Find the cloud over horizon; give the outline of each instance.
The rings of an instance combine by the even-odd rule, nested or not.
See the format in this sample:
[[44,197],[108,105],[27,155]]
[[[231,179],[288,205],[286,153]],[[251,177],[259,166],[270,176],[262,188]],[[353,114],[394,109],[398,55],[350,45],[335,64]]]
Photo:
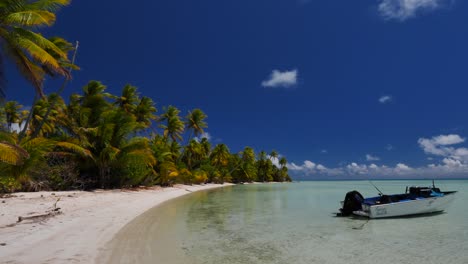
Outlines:
[[[334,168],[329,168],[306,159],[302,164],[289,163],[288,168],[293,176],[310,179],[352,179],[385,178],[464,178],[468,177],[468,148],[462,147],[457,148],[452,146],[465,142],[465,138],[455,134],[441,135],[430,138],[422,138],[418,139],[419,146],[427,155],[440,156],[439,163],[432,163],[417,167],[412,167],[402,162],[400,162],[393,166],[385,165],[377,165],[373,163],[369,165],[352,162],[348,164]],[[367,153],[366,158],[367,161],[378,160],[378,158]],[[429,161],[433,162],[432,157]]]
[[287,88],[293,86],[297,84],[298,71],[299,70],[296,69],[289,71],[284,71],[282,72],[278,70],[273,70],[271,74],[268,79],[262,81],[261,85],[264,87],[280,87]]

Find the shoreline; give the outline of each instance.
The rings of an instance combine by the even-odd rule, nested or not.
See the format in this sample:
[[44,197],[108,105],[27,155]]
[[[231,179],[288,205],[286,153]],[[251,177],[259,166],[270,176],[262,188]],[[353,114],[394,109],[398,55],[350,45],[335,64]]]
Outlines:
[[[228,183],[224,184],[186,185],[178,185],[166,188],[156,187],[134,190],[121,189],[117,190],[97,190],[92,192],[76,191],[13,193],[11,198],[0,198],[0,259],[5,263],[93,263],[108,242],[128,223],[143,213],[167,201],[194,192],[235,185]],[[21,221],[17,222],[19,217],[26,217],[44,213],[54,208],[54,203],[61,213],[54,216]]]

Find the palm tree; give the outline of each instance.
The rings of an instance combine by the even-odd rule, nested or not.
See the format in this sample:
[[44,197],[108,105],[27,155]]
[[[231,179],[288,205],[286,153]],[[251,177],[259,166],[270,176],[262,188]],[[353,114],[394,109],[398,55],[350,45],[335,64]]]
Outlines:
[[17,134],[8,133],[4,132],[0,132],[0,162],[11,165],[22,165],[25,160],[29,158],[29,154],[26,150],[21,147],[17,145]]
[[228,148],[225,144],[219,144],[217,145],[216,145],[212,152],[210,157],[212,165],[219,168],[220,167],[225,167],[228,165],[230,156],[230,152]]
[[65,117],[65,112],[66,106],[64,101],[61,97],[56,94],[52,94],[45,98],[41,99],[36,102],[32,109],[32,117],[29,126],[30,131],[31,129],[31,137],[34,138],[38,136],[51,135],[57,134],[58,130],[57,129],[62,122]]
[[271,160],[267,158],[267,155],[265,151],[261,151],[259,154],[259,158],[257,161],[257,171],[258,169],[257,176],[259,181],[263,182],[272,180],[272,175],[273,165]]
[[273,162],[273,160],[278,158],[278,156],[279,156],[277,151],[273,150],[270,154],[269,157],[270,155],[270,160],[272,160]]
[[241,181],[246,181],[250,182],[255,180],[257,177],[257,170],[255,166],[256,159],[255,158],[255,154],[254,150],[250,147],[245,147],[242,153],[241,160],[242,158],[241,175]]
[[23,106],[18,103],[19,102],[14,101],[10,101],[5,104],[4,109],[5,117],[7,125],[8,132],[12,132],[12,125],[15,124],[21,125],[20,123],[21,119],[21,115],[19,111]]
[[127,84],[123,89],[120,97],[115,97],[116,101],[114,104],[119,106],[123,110],[128,113],[135,114],[136,120],[139,124],[138,129],[144,129],[150,127],[151,121],[156,119],[156,115],[154,114],[157,110],[152,99],[148,97],[144,97],[140,98],[136,87],[129,84]]
[[202,146],[203,154],[203,159],[207,158],[211,153],[211,144],[208,139],[204,137],[204,138],[201,139],[200,144]]
[[30,177],[30,172],[40,165],[46,163],[45,155],[53,150],[56,144],[54,141],[44,138],[39,138],[31,139],[27,138],[19,143],[17,134],[11,134],[0,133],[0,171],[2,171],[2,176],[10,177],[19,184],[19,187],[24,186],[31,186],[33,182]]
[[183,156],[182,160],[187,166],[190,171],[194,166],[199,165],[206,156],[204,148],[202,144],[197,141],[193,139],[192,139],[186,147],[185,147]]
[[[1,62],[6,57],[11,59],[25,79],[31,83],[39,96],[44,97],[43,88],[43,82],[46,75],[59,75],[69,77],[69,72],[66,67],[70,64],[67,53],[60,49],[57,42],[51,41],[40,34],[30,30],[43,26],[49,26],[53,25],[56,19],[55,12],[61,7],[69,4],[71,0],[3,0],[0,4],[0,39],[2,43],[2,51],[0,55]],[[5,96],[4,87],[0,87],[0,96]],[[3,67],[0,72],[4,72]],[[5,76],[0,76],[3,80]]]
[[229,177],[228,172],[228,167],[231,156],[230,152],[228,148],[225,144],[220,144],[216,145],[212,152],[210,156],[211,165],[216,169],[212,172],[213,178],[216,182],[218,182],[223,183],[226,177]]
[[164,122],[167,124],[161,124],[160,127],[164,129],[163,135],[166,140],[170,137],[173,141],[182,140],[182,138],[181,134],[183,133],[184,129],[184,124],[180,118],[179,114],[180,110],[173,106],[169,106],[161,116],[160,118],[160,122]]
[[136,121],[139,123],[139,127],[143,128],[147,128],[151,126],[151,121],[157,119],[157,116],[154,114],[158,111],[157,110],[152,99],[148,97],[142,97],[138,103],[134,111],[134,115],[136,116]]
[[93,81],[83,88],[83,95],[72,95],[70,102],[67,108],[67,117],[65,120],[64,125],[73,137],[79,140],[80,146],[90,151],[92,158],[82,158],[81,167],[85,173],[93,174],[98,176],[95,180],[97,186],[102,187],[117,186],[122,184],[122,178],[126,177],[125,173],[129,170],[135,171],[139,167],[144,169],[132,177],[151,177],[154,175],[153,166],[157,164],[150,147],[149,140],[141,137],[129,137],[138,129],[140,124],[137,121],[135,115],[119,105],[108,101],[108,99],[113,97],[109,94],[105,93],[105,86],[99,82]]
[[198,109],[194,109],[193,111],[189,111],[189,113],[186,117],[186,125],[187,129],[191,131],[191,134],[189,138],[190,141],[193,136],[193,135],[197,136],[205,132],[204,131],[203,129],[207,127],[207,123],[204,121],[207,117],[207,116],[202,110]]
[[83,87],[83,95],[74,94],[70,98],[70,102],[67,108],[67,112],[70,117],[75,123],[76,127],[96,127],[100,124],[102,120],[103,114],[110,109],[111,105],[107,100],[107,98],[111,97],[109,93],[105,93],[106,86],[100,82],[96,81],[91,81]]
[[174,145],[175,141],[168,144],[167,140],[160,135],[156,135],[153,139],[150,144],[153,155],[157,161],[157,164],[155,165],[155,169],[157,173],[157,183],[163,186],[168,186],[175,182],[175,179],[178,177],[179,173],[178,169],[174,161],[177,159],[177,154],[174,154],[173,151],[177,152],[178,151]]
[[286,167],[287,163],[287,159],[285,157],[281,157],[281,160],[280,158],[279,163],[282,168]]
[[126,84],[123,89],[121,96],[116,98],[116,100],[115,104],[128,113],[132,113],[135,109],[136,108],[136,104],[139,100],[139,98],[136,87],[129,84]]

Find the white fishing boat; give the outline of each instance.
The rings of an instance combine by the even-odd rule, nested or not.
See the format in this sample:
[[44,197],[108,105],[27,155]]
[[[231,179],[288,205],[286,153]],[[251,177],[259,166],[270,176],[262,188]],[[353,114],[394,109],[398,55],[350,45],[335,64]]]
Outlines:
[[358,191],[352,191],[347,193],[345,199],[342,203],[342,207],[339,214],[341,216],[356,215],[371,218],[380,218],[397,217],[441,212],[448,208],[454,199],[456,191],[451,191],[443,192],[433,184],[433,187],[407,187],[405,193],[401,194],[385,195],[379,191],[379,196],[374,197],[364,198]]

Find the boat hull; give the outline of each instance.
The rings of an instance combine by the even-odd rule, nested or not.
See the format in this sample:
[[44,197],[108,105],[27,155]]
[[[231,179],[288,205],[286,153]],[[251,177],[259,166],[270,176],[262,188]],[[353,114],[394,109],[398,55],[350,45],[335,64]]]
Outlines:
[[436,197],[420,198],[413,200],[404,201],[392,203],[373,205],[362,205],[363,209],[364,210],[354,211],[353,214],[366,217],[373,218],[383,218],[404,216],[421,214],[425,214],[439,212],[443,211],[448,208],[454,199],[455,195],[452,193],[440,197]]

